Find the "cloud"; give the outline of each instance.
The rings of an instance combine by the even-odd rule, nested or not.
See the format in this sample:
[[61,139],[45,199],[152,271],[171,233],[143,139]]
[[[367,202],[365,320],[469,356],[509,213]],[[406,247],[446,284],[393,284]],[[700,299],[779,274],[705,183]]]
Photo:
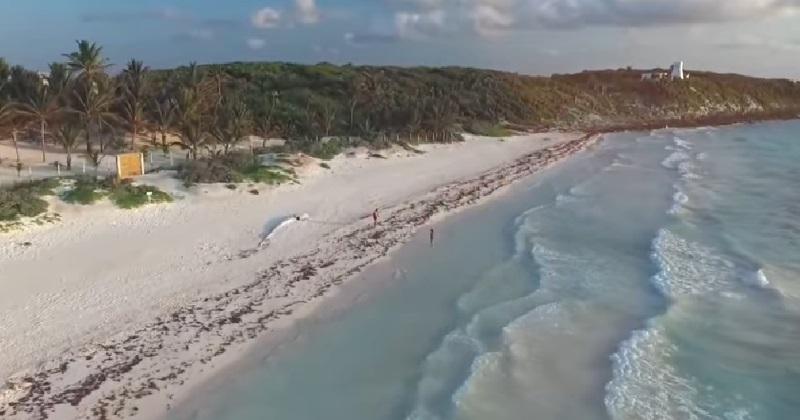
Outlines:
[[254,27],[260,29],[268,29],[277,27],[280,24],[282,16],[281,12],[275,9],[269,7],[265,7],[255,12],[251,18],[251,22]]
[[501,34],[511,28],[514,23],[514,17],[511,10],[504,10],[495,5],[483,4],[476,4],[470,15],[475,31],[483,36],[495,36]]
[[750,19],[780,15],[800,7],[800,0],[530,0],[522,1],[500,0],[473,0],[473,14],[476,18],[497,26],[542,27],[549,28],[572,28],[588,26],[622,26],[626,27],[657,26],[698,23],[711,23]]
[[405,23],[416,23],[407,16],[419,15],[419,17],[443,12],[457,19],[460,25],[469,25],[477,33],[483,36],[495,36],[510,31],[526,29],[574,29],[593,26],[645,27],[703,23],[718,23],[743,20],[752,20],[781,15],[800,10],[800,0],[385,0],[390,8],[406,15]]
[[316,4],[315,0],[295,0],[295,11],[297,20],[302,23],[309,25],[319,23],[321,16],[321,14]]
[[755,18],[782,14],[800,5],[800,1],[794,0],[622,0],[572,0],[568,1],[558,0],[536,0],[528,2],[529,7],[523,14],[546,26],[566,25],[571,26],[596,25],[642,26],[696,23],[710,23]]
[[245,41],[249,49],[254,50],[260,50],[266,47],[266,42],[264,39],[260,38],[249,38]]
[[402,12],[395,13],[395,29],[398,37],[405,38],[416,38],[439,33],[443,30],[445,25],[446,13],[442,10],[432,10],[424,13]]

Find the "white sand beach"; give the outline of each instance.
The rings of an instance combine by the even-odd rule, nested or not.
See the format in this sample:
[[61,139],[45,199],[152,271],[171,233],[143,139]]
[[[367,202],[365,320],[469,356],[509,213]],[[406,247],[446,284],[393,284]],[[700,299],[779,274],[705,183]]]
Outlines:
[[[313,164],[299,170],[300,184],[275,187],[239,187],[235,192],[220,185],[185,188],[167,173],[145,176],[140,182],[155,184],[174,195],[176,202],[133,210],[115,209],[109,203],[83,207],[54,202],[50,209],[61,214],[61,222],[0,235],[0,377],[11,381],[0,393],[0,418],[112,418],[124,415],[152,416],[165,409],[165,402],[198,379],[199,366],[228,357],[249,341],[306,313],[336,286],[401,243],[432,218],[473,203],[513,181],[545,167],[592,143],[581,134],[545,133],[503,140],[471,137],[461,144],[422,146],[423,155],[396,149],[385,158],[340,156],[329,162],[331,170]],[[284,219],[301,213],[309,216],[281,228],[260,248],[261,240]],[[144,397],[156,398],[149,412],[128,402]],[[371,212],[378,207],[382,225],[373,229]]]

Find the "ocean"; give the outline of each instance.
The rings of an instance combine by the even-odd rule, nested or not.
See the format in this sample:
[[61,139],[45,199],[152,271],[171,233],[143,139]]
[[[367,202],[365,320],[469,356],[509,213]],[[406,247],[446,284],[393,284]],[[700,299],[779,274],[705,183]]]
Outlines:
[[602,143],[512,188],[499,197],[455,215],[435,226],[435,246],[429,247],[427,230],[351,283],[312,318],[301,321],[280,345],[265,345],[197,391],[193,397],[171,411],[170,419],[392,420],[477,419],[789,419],[800,414],[800,121],[607,135]]

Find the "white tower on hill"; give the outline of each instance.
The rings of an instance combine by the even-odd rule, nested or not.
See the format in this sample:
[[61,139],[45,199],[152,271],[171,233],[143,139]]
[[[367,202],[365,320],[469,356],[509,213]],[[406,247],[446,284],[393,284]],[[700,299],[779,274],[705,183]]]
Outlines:
[[685,78],[684,71],[684,63],[681,61],[677,61],[679,62],[674,63],[671,68],[671,78],[674,80],[682,80]]

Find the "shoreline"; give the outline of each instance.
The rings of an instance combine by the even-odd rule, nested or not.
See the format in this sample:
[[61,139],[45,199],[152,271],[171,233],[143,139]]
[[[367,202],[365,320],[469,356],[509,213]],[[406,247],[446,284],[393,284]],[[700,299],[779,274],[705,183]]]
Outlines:
[[[128,334],[116,336],[102,343],[71,350],[64,355],[45,364],[34,373],[11,379],[0,395],[0,414],[9,418],[104,418],[136,415],[145,416],[137,405],[159,407],[149,401],[160,400],[162,413],[175,392],[212,363],[220,364],[264,333],[311,311],[340,284],[404,243],[421,227],[442,217],[446,214],[474,204],[513,182],[547,167],[595,143],[599,136],[586,135],[576,140],[565,140],[549,145],[469,179],[446,184],[416,198],[383,210],[384,217],[376,229],[370,221],[363,219],[324,235],[322,242],[309,252],[281,259],[258,273],[256,280],[197,301]],[[248,260],[264,251],[253,248],[242,250],[234,259]]]
[[[376,230],[372,228],[371,221],[361,220],[323,235],[321,241],[333,246],[319,245],[309,252],[283,258],[258,273],[257,280],[209,297],[174,312],[130,334],[69,352],[62,358],[49,362],[32,374],[10,380],[0,392],[0,415],[12,418],[73,418],[77,416],[100,419],[125,415],[140,418],[149,418],[165,414],[165,409],[182,392],[187,392],[210,376],[237,360],[256,341],[317,310],[318,306],[336,294],[336,287],[385,257],[412,237],[422,227],[455,212],[483,201],[514,182],[531,175],[593,145],[607,131],[595,131],[580,138],[532,152],[475,177],[446,184],[382,211],[387,216]],[[295,295],[297,284],[314,283],[315,291],[308,295]],[[236,258],[246,260],[259,255],[260,249],[244,249]]]

